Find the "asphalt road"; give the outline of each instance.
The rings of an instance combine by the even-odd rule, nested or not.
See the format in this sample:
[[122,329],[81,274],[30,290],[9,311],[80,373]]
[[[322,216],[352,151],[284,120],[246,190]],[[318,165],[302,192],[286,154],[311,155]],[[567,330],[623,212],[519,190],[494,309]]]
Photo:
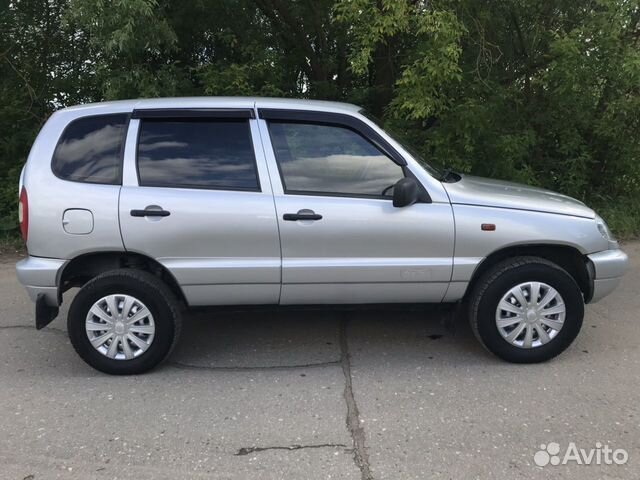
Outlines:
[[[189,478],[282,479],[578,478],[637,479],[640,471],[640,242],[625,245],[634,266],[614,295],[588,308],[583,330],[572,348],[547,364],[524,366],[505,364],[483,351],[464,323],[452,331],[442,326],[442,314],[410,311],[245,313],[202,313],[188,317],[178,350],[161,368],[139,377],[111,377],[92,370],[77,357],[66,336],[65,310],[47,329],[39,332],[33,328],[33,306],[14,276],[14,257],[0,258],[0,479],[185,479]],[[626,465],[535,465],[534,456],[541,444],[559,443],[562,455],[570,442],[586,450],[606,445],[629,453]]]

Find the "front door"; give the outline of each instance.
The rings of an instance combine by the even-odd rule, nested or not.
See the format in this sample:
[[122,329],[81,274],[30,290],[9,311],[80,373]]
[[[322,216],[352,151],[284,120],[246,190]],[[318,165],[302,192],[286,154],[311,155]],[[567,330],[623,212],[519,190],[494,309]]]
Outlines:
[[278,229],[271,189],[261,147],[254,152],[254,145],[260,145],[260,138],[251,109],[235,111],[136,111],[130,125],[125,156],[125,173],[120,198],[120,223],[125,249],[151,257],[167,268],[177,279],[190,305],[245,304],[273,304],[279,302],[281,263]]
[[268,152],[267,159],[273,185],[282,249],[282,279],[281,304],[426,302],[441,302],[451,278],[454,237],[452,210],[449,203],[432,203],[426,195],[422,202],[403,208],[395,208],[392,203],[393,186],[398,180],[411,173],[379,138],[369,138],[367,129],[359,130],[358,123],[344,115],[318,114],[316,120],[313,114],[262,110],[260,123],[261,133]]

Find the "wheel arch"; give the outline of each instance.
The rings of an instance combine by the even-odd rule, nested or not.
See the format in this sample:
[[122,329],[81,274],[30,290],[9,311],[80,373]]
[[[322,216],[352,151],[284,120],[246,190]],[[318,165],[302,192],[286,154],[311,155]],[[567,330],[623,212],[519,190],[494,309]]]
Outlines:
[[107,271],[123,268],[128,268],[146,271],[153,274],[165,282],[175,295],[177,299],[187,306],[186,298],[174,275],[165,267],[154,259],[142,254],[131,252],[108,251],[80,255],[67,262],[59,274],[58,283],[58,304],[62,304],[62,294],[73,287],[81,287],[94,277]]
[[496,250],[483,259],[474,270],[465,295],[466,300],[476,282],[482,277],[485,272],[498,263],[508,258],[523,256],[533,256],[542,258],[552,262],[566,271],[575,280],[583,294],[585,303],[589,302],[593,295],[593,266],[586,256],[573,246],[557,244],[524,244],[506,247]]

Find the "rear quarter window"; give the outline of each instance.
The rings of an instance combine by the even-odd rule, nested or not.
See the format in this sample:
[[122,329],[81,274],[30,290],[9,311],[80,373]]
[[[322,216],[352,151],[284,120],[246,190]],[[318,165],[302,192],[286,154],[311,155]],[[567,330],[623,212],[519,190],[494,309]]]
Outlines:
[[93,116],[76,119],[69,124],[63,132],[54,152],[52,163],[52,172],[61,179],[78,182],[104,184],[121,184],[122,161],[126,128],[129,116],[125,114],[110,114]]

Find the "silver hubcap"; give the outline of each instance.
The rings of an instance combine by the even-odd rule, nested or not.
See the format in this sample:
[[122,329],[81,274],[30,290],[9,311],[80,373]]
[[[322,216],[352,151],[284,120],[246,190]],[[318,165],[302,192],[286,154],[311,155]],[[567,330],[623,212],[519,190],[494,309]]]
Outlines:
[[511,288],[501,299],[496,310],[496,324],[500,333],[506,341],[515,346],[523,348],[535,348],[550,342],[559,332],[563,326],[566,314],[566,308],[562,297],[553,287],[541,282],[526,282]]
[[87,336],[95,349],[109,358],[117,360],[129,360],[141,355],[149,348],[153,341],[155,333],[155,326],[152,314],[144,304],[132,296],[121,294],[114,294],[103,297],[93,304],[86,317],[85,327]]

